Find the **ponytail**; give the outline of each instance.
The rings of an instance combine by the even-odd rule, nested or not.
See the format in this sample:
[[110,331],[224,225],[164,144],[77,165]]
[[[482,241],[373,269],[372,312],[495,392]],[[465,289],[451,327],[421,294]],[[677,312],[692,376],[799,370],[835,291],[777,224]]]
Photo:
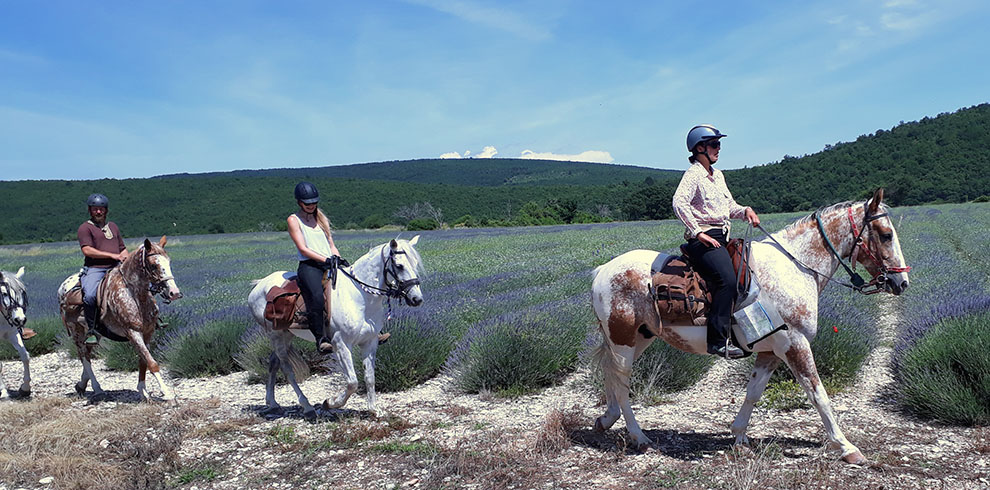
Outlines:
[[321,228],[325,235],[329,244],[331,240],[331,224],[329,220],[325,214],[317,207],[315,214],[317,225]]

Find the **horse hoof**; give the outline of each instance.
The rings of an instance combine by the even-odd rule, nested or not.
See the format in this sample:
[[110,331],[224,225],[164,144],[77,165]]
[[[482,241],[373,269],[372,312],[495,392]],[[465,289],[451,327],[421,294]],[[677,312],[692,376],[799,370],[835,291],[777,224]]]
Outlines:
[[8,396],[13,400],[18,400],[28,398],[30,397],[31,393],[30,391],[23,391],[19,389],[15,391],[8,390]]
[[650,443],[641,443],[636,447],[636,451],[641,454],[644,454],[649,451],[650,447]]
[[859,450],[857,450],[842,457],[843,461],[849,464],[853,464],[860,465],[864,464],[868,461],[862,454]]
[[597,418],[594,424],[593,431],[597,433],[601,433],[605,432],[605,430],[604,426],[601,421],[601,418]]
[[86,387],[84,383],[78,382],[80,383],[76,383],[74,387],[76,392],[78,396],[83,396],[85,393]]
[[31,397],[31,390],[20,390],[20,389],[15,393],[17,393],[17,397],[22,399],[26,399]]
[[304,419],[309,421],[313,421],[317,419],[317,413],[315,409],[312,409],[308,411],[304,411],[303,414]]

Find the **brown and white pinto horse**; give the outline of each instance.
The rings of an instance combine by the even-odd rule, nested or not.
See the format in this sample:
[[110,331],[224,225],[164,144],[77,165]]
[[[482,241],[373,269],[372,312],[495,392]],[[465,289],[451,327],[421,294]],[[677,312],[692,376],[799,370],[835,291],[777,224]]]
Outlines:
[[[151,400],[145,385],[146,371],[150,370],[155,377],[166,400],[174,400],[175,396],[173,389],[167,385],[160,373],[157,361],[152,357],[149,348],[152,335],[158,324],[158,308],[152,295],[158,292],[168,301],[179,299],[182,295],[172,275],[169,256],[164,248],[167,239],[163,235],[157,245],[146,239],[142,245],[118,266],[107,272],[100,286],[98,297],[100,322],[109,330],[108,338],[120,341],[129,341],[139,354],[139,378],[137,390],[144,400]],[[87,327],[81,304],[81,293],[73,287],[79,282],[77,273],[64,280],[58,291],[61,315],[68,332],[74,341],[83,367],[82,380],[75,385],[76,393],[84,395],[88,382],[92,382],[94,396],[103,392],[93,372],[90,360],[96,345],[86,345]]]
[[[867,202],[835,204],[799,220],[773,235],[778,244],[769,239],[752,243],[751,267],[762,289],[760,298],[770,298],[790,329],[777,332],[752,347],[757,356],[745,400],[731,427],[736,444],[747,444],[746,430],[755,404],[763,393],[772,371],[784,360],[822,418],[831,446],[840,449],[842,460],[851,463],[863,463],[865,459],[858,449],[847,440],[838,426],[827,394],[818,376],[810,345],[817,331],[818,297],[844,259],[851,257],[864,265],[874,278],[868,286],[875,292],[882,290],[898,295],[908,287],[908,276],[896,232],[882,202],[883,192],[881,188]],[[595,421],[595,430],[607,431],[623,414],[627,429],[638,449],[646,450],[651,442],[636,422],[629,400],[629,379],[633,362],[655,339],[646,337],[650,330],[661,332],[660,337],[672,346],[685,352],[706,354],[706,326],[663,324],[649,294],[652,268],[657,268],[667,256],[654,251],[634,250],[619,256],[595,270],[592,289],[592,303],[603,334],[603,341],[595,354],[604,372],[607,411]],[[788,257],[791,253],[801,264]],[[743,338],[735,325],[737,337]]]

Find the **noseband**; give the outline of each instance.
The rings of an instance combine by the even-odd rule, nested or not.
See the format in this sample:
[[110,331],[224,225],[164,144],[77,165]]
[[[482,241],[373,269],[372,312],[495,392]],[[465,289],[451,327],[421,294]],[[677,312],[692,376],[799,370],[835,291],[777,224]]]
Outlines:
[[408,290],[415,286],[421,284],[421,280],[417,277],[404,281],[401,280],[398,275],[397,265],[395,261],[395,255],[407,253],[403,250],[390,250],[389,256],[384,260],[383,267],[383,275],[387,288],[388,293],[390,297],[400,297],[408,301]]
[[[850,222],[854,243],[850,258],[852,269],[847,265],[838,253],[825,232],[820,216],[816,210],[814,216],[820,233],[829,249],[850,276],[851,287],[857,291],[867,295],[882,292],[885,288],[888,273],[910,272],[911,267],[887,267],[883,260],[876,237],[871,234],[867,233],[869,223],[880,218],[887,217],[889,213],[882,213],[874,215],[869,214],[868,203],[864,203],[864,218],[861,226],[862,230],[858,229],[853,215],[852,206],[847,209],[847,215]],[[877,267],[878,271],[868,284],[855,270],[860,250],[865,253]]]

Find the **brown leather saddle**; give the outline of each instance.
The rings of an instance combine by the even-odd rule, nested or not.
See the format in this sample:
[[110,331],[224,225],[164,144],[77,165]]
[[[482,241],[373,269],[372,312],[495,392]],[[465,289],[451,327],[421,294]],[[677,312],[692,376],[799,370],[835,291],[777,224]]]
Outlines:
[[294,277],[287,280],[280,286],[272,287],[266,295],[266,305],[264,313],[265,319],[272,322],[275,330],[287,330],[294,324],[306,323],[304,302],[296,279]]
[[[682,256],[669,256],[658,270],[652,270],[652,288],[651,293],[655,301],[662,322],[666,324],[682,324],[704,325],[708,306],[711,301],[711,294],[702,276],[693,267],[686,251],[686,244],[681,244]],[[743,290],[749,286],[750,277],[748,265],[743,258],[744,254],[748,255],[748,244],[741,238],[730,239],[726,248],[732,260],[733,267],[737,272],[739,287]]]

